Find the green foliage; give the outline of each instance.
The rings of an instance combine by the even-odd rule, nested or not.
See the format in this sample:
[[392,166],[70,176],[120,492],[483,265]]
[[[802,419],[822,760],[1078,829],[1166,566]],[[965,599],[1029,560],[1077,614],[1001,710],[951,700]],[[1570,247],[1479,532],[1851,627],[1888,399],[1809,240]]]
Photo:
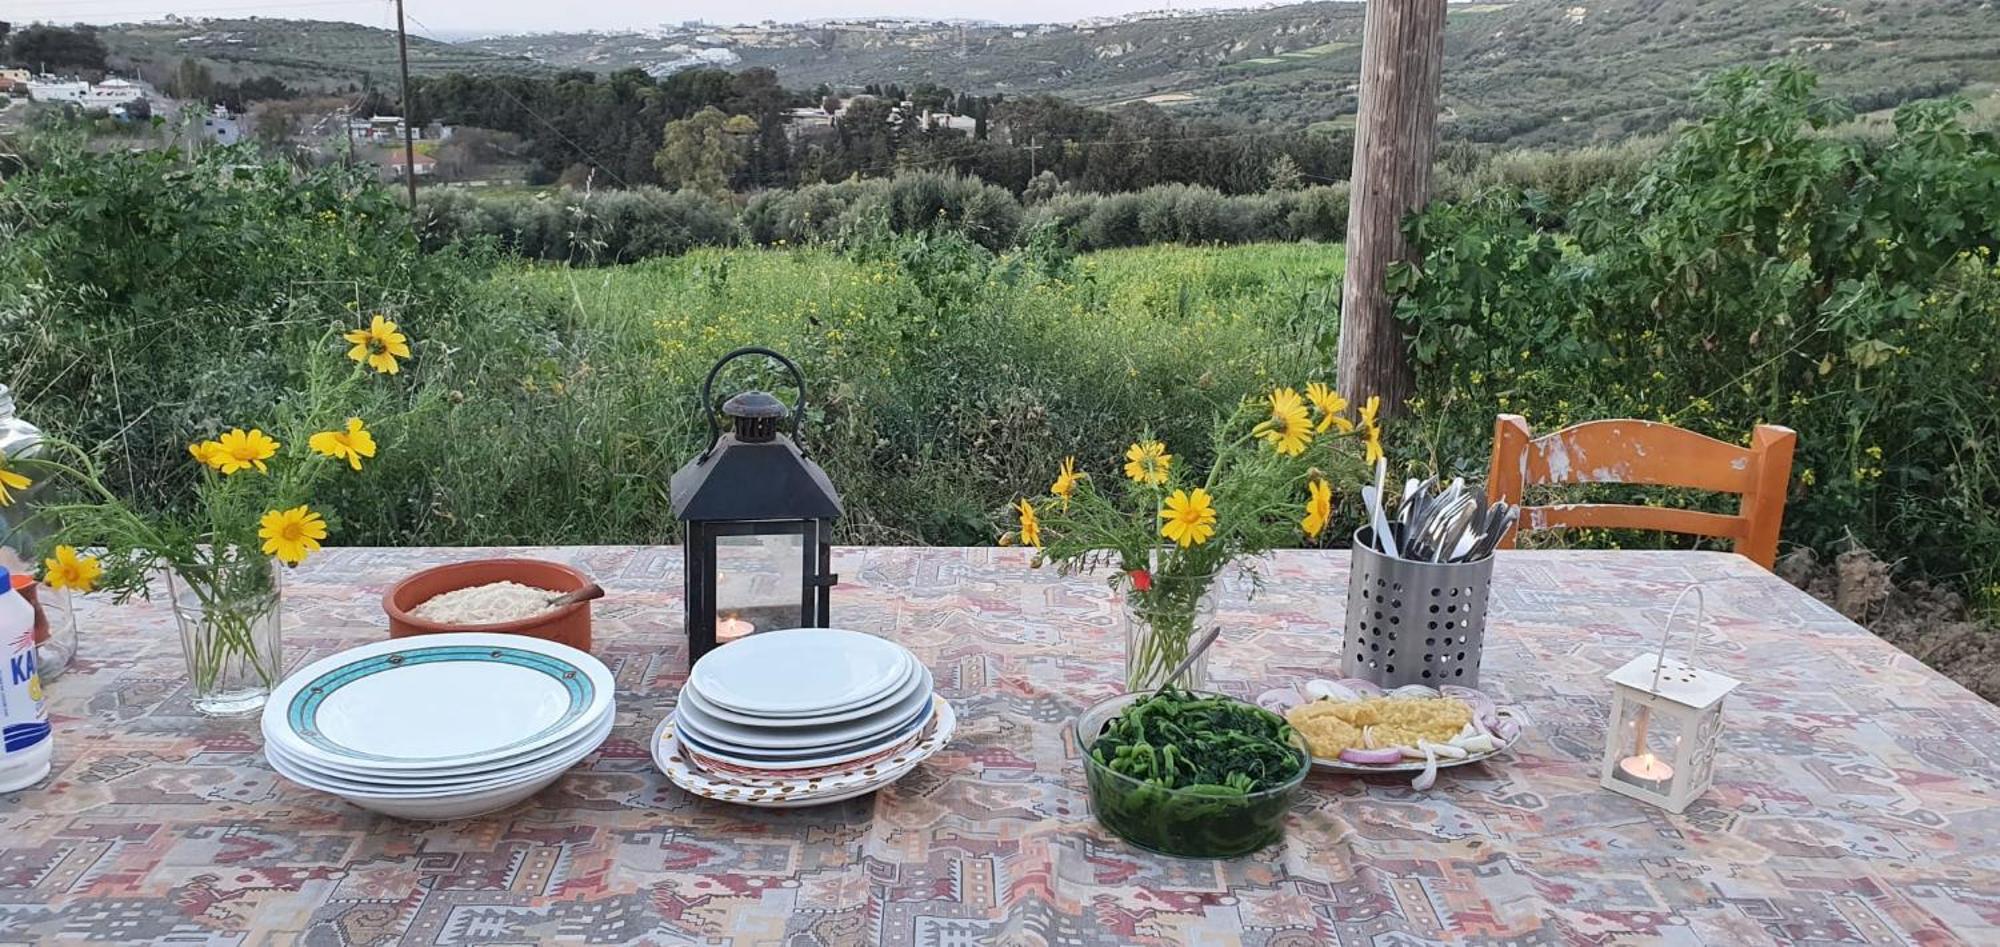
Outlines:
[[[258,160],[247,148],[211,149],[192,162],[171,151],[88,153],[61,146],[33,158],[34,169],[0,184],[0,372],[29,411],[54,420],[67,438],[102,453],[108,482],[142,506],[180,502],[193,477],[184,445],[233,426],[250,426],[278,392],[294,387],[307,354],[332,330],[356,325],[376,311],[430,327],[446,321],[478,270],[455,253],[421,255],[391,194],[364,176],[334,168],[306,171]],[[395,522],[395,502],[378,503],[373,529]]]
[[731,178],[745,162],[740,139],[756,126],[744,116],[729,116],[711,105],[687,118],[666,122],[663,144],[652,160],[663,182],[670,189],[686,189],[718,199],[729,196]]
[[2000,578],[1989,552],[2000,538],[2000,407],[2000,343],[1992,331],[2000,308],[2000,138],[1963,127],[1960,101],[1916,103],[1897,112],[1894,135],[1870,149],[1816,131],[1841,116],[1817,96],[1810,74],[1785,64],[1722,74],[1706,87],[1703,116],[1641,168],[1632,186],[1600,186],[1570,209],[1565,231],[1546,228],[1546,202],[1537,194],[1502,189],[1462,203],[1437,205],[1410,227],[1426,258],[1421,270],[1391,275],[1407,293],[1398,308],[1415,333],[1423,413],[1431,417],[1439,457],[1481,458],[1495,408],[1525,413],[1539,429],[1596,417],[1630,416],[1669,421],[1739,443],[1756,422],[1784,423],[1801,434],[1786,538],[1822,547],[1850,534],[1876,549],[1895,551],[1934,574],[1984,586]]
[[692,191],[669,192],[653,187],[585,193],[564,191],[551,195],[480,196],[465,190],[434,189],[422,193],[417,225],[428,247],[441,248],[459,242],[489,239],[502,249],[529,258],[582,265],[631,262],[649,257],[678,255],[701,246],[730,246],[741,237],[729,206]]
[[103,72],[106,68],[107,49],[96,28],[86,26],[71,28],[35,23],[8,33],[3,60],[39,72],[45,71],[57,74],[67,74],[79,72]]

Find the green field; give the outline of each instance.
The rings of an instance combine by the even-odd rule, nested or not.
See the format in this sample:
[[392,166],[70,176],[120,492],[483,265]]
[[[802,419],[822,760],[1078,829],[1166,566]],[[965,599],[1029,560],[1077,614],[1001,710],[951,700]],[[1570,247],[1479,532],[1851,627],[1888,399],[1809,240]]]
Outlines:
[[[663,486],[672,469],[697,449],[702,435],[694,410],[696,384],[716,358],[739,345],[764,344],[797,357],[812,380],[814,408],[807,438],[849,500],[842,535],[850,541],[966,543],[990,542],[994,514],[1072,453],[1086,469],[1110,472],[1114,455],[1149,424],[1172,445],[1204,442],[1211,410],[1280,381],[1294,385],[1326,374],[1320,331],[1329,324],[1343,258],[1338,246],[1298,243],[1211,248],[1160,246],[1083,255],[1051,275],[1008,255],[972,267],[956,256],[873,258],[815,250],[698,250],[681,257],[599,269],[514,265],[488,279],[473,304],[483,315],[447,344],[482,357],[453,367],[466,396],[441,436],[454,447],[424,461],[451,492],[440,501],[456,514],[430,539],[475,542],[654,542],[674,528]],[[527,482],[537,501],[520,503]]]

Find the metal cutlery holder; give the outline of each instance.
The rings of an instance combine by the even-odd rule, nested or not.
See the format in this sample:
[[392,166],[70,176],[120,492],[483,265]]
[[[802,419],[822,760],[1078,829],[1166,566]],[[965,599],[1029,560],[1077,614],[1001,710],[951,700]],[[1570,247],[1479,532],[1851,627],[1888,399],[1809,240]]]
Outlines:
[[1463,563],[1426,563],[1391,557],[1375,550],[1371,529],[1365,526],[1354,534],[1341,661],[1343,677],[1364,679],[1387,689],[1409,684],[1478,686],[1494,556]]

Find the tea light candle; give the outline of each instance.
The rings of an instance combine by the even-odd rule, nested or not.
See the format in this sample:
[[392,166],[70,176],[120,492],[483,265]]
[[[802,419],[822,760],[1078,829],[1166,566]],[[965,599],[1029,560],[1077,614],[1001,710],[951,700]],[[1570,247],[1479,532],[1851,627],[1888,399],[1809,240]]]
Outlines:
[[1627,757],[1620,762],[1619,766],[1624,778],[1643,787],[1657,791],[1664,791],[1673,777],[1674,770],[1671,765],[1649,751],[1636,756]]
[[716,633],[717,643],[726,643],[738,640],[751,634],[756,630],[754,625],[750,622],[731,615],[717,622]]

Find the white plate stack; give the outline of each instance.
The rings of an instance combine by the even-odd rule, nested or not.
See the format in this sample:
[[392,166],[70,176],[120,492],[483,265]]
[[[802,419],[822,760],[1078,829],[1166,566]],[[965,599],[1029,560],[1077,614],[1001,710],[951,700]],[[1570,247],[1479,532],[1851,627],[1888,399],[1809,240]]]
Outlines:
[[442,820],[468,817],[510,806],[549,785],[603,743],[615,722],[614,683],[608,668],[589,654],[557,643],[515,635],[452,632],[373,643],[322,659],[287,678],[274,692],[261,717],[267,760],[285,778],[380,813],[411,819]]
[[892,783],[948,743],[956,722],[949,703],[934,694],[931,673],[905,647],[885,639],[842,629],[791,629],[754,635],[713,650],[694,665],[673,714],[661,724],[654,741],[655,761],[673,782],[697,796],[742,804],[773,807],[816,805],[862,795]]

